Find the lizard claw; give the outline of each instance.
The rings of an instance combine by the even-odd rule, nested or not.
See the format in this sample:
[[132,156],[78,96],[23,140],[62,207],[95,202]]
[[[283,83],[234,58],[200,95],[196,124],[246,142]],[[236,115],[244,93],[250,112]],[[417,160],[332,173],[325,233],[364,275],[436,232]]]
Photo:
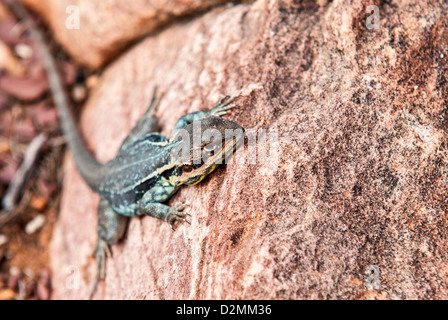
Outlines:
[[187,216],[191,216],[191,214],[182,212],[184,209],[190,205],[183,203],[177,203],[176,205],[170,208],[168,213],[167,220],[167,221],[174,232],[174,223],[177,221],[186,222],[190,224],[190,222],[184,218]]
[[237,107],[237,105],[236,104],[232,104],[233,101],[239,97],[239,95],[237,96],[232,96],[234,97],[226,96],[222,97],[216,106],[210,110],[210,115],[221,116],[226,114],[228,110]]

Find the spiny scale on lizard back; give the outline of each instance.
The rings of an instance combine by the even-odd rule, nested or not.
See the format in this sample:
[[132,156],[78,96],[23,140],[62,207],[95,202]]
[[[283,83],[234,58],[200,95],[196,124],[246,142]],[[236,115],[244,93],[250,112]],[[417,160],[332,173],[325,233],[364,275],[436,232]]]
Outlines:
[[100,194],[109,193],[123,194],[136,188],[140,185],[148,181],[150,178],[155,176],[157,169],[161,168],[170,163],[170,152],[166,146],[148,141],[141,140],[134,143],[131,147],[121,151],[115,158],[105,164],[105,170],[107,173],[101,182],[99,188]]

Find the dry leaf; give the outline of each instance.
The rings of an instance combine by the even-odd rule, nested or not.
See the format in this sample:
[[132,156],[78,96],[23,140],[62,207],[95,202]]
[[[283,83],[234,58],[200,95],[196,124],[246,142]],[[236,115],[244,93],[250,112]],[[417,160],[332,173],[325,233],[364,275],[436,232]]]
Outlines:
[[20,141],[28,141],[33,139],[36,135],[36,130],[33,122],[31,118],[24,118],[24,119],[17,121],[13,123],[12,131],[17,139]]
[[5,184],[9,184],[15,175],[17,171],[18,167],[18,164],[10,162],[7,165],[1,168],[0,169],[0,182],[4,183]]
[[41,178],[37,180],[37,185],[38,189],[42,195],[48,198],[50,198],[54,193],[57,189],[57,185],[53,183],[49,183],[44,180],[44,179]]
[[57,112],[55,108],[48,108],[45,102],[42,102],[35,105],[31,106],[31,110],[33,117],[34,120],[38,126],[47,126],[54,125],[58,123],[58,116]]
[[14,96],[19,99],[28,101],[37,99],[50,87],[44,73],[36,76],[28,77],[5,76],[0,78],[0,88],[4,91]]

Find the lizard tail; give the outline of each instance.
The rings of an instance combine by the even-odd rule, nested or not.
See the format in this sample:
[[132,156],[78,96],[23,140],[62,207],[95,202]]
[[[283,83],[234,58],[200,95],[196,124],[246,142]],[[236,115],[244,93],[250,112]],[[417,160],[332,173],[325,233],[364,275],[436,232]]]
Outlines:
[[104,166],[93,157],[86,148],[80,136],[72,115],[70,111],[70,104],[60,75],[58,71],[53,57],[46,46],[42,32],[36,26],[25,7],[18,1],[10,1],[9,5],[14,13],[22,19],[36,44],[41,55],[53,97],[54,103],[57,109],[62,129],[78,170],[90,188],[96,191],[103,176]]

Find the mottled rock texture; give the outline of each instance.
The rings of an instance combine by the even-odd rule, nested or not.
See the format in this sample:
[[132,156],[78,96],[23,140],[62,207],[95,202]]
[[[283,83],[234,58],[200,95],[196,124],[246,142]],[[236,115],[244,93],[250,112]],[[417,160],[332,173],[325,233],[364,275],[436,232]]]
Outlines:
[[198,14],[210,8],[228,1],[229,0],[134,0],[130,1],[120,0],[19,0],[41,14],[49,24],[55,37],[77,62],[93,68],[100,67],[116,56],[131,43],[171,21],[187,16]]
[[[131,220],[125,240],[112,248],[114,257],[107,262],[107,280],[101,284],[95,298],[198,299],[218,298],[247,299],[448,299],[447,211],[448,47],[447,7],[438,1],[331,1],[261,1],[218,8],[198,17],[172,25],[136,45],[108,66],[82,114],[81,127],[90,148],[100,160],[105,161],[113,157],[121,141],[147,107],[154,85],[165,94],[157,112],[163,133],[169,135],[177,118],[185,113],[211,107],[223,94],[243,93],[239,107],[226,116],[249,129],[277,129],[279,157],[274,171],[266,164],[231,164],[220,169],[200,185],[184,188],[170,200],[170,204],[180,201],[190,203],[191,225],[182,224],[172,233],[168,225],[149,217]],[[96,208],[99,198],[90,191],[75,170],[71,157],[67,156],[62,207],[52,242],[53,298],[86,298],[96,265],[90,255],[96,240]],[[377,4],[380,15],[380,29],[366,29],[366,5]],[[365,283],[370,265],[378,267],[380,287],[367,289]],[[241,159],[247,160],[252,153],[246,148]],[[70,285],[79,275],[79,289]]]

